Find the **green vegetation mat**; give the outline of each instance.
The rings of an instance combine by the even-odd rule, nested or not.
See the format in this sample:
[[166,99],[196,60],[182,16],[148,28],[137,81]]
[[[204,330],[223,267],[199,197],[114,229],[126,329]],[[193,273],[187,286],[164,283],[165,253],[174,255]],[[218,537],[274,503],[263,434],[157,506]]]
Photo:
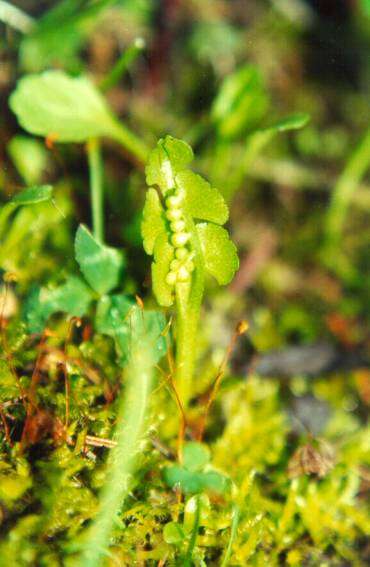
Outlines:
[[55,1],[0,2],[0,158],[0,567],[230,566],[359,567],[370,563],[368,502],[370,438],[367,420],[370,401],[370,175],[370,2],[289,0],[170,0],[63,0]]

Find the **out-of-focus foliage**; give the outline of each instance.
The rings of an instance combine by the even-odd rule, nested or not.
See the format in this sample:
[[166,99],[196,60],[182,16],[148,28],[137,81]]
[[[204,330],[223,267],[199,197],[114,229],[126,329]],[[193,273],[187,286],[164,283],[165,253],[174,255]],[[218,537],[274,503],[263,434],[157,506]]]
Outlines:
[[[0,241],[0,562],[6,565],[77,565],[101,502],[121,399],[129,391],[132,344],[147,347],[143,337],[154,339],[155,379],[149,399],[148,438],[134,443],[136,471],[128,480],[129,493],[113,515],[113,531],[102,551],[107,565],[162,564],[242,566],[367,565],[369,450],[369,431],[366,422],[370,400],[369,347],[369,162],[370,8],[368,0],[335,3],[300,0],[153,2],[148,0],[29,2],[15,3],[30,16],[11,23],[17,12],[1,11],[0,45],[3,54],[0,75],[1,102]],[[143,163],[149,149],[168,133],[194,147],[192,184],[181,174],[190,192],[197,185],[203,202],[192,196],[192,214],[204,206],[216,216],[205,221],[227,225],[240,257],[240,267],[231,286],[220,291],[211,277],[206,283],[207,297],[196,342],[197,367],[183,446],[178,438],[183,424],[170,377],[177,332],[171,310],[158,311],[151,290],[149,261],[142,249],[140,230],[145,194]],[[106,244],[99,243],[85,226],[90,227],[89,168],[84,142],[95,135],[103,137]],[[206,421],[203,442],[199,442],[207,399],[227,350],[236,321],[248,318],[249,335],[238,341]],[[145,246],[149,254],[163,225],[162,202],[157,193],[147,192],[152,222],[145,227]],[[136,41],[147,46],[120,72],[111,70]],[[155,164],[147,171],[151,184],[161,184]],[[192,157],[189,151],[180,160],[181,170]],[[212,186],[221,191],[214,208]],[[214,263],[220,246],[208,256]]]

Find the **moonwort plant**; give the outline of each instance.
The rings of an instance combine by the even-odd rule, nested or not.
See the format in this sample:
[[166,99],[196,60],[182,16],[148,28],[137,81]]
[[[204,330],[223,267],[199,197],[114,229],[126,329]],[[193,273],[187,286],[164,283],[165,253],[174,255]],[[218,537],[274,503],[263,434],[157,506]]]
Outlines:
[[[149,155],[146,171],[147,183],[158,187],[159,191],[152,187],[148,190],[143,215],[142,232],[145,251],[154,256],[152,267],[153,290],[160,305],[169,306],[176,302],[177,312],[177,388],[183,404],[189,401],[196,348],[196,337],[206,271],[223,284],[229,283],[238,267],[238,259],[235,246],[222,226],[228,219],[228,209],[220,193],[201,177],[187,168],[194,155],[187,143],[167,135]],[[129,492],[131,476],[137,466],[137,459],[144,441],[153,366],[164,352],[160,347],[164,332],[159,324],[153,327],[148,312],[141,314],[137,306],[131,306],[126,315],[130,322],[125,335],[130,345],[126,375],[126,393],[122,400],[117,422],[116,435],[117,445],[110,457],[106,483],[102,491],[98,513],[91,525],[76,565],[81,566],[97,567],[108,551],[110,535],[115,516]],[[187,546],[183,561],[183,565],[191,565],[199,524],[201,501],[199,495],[207,489],[221,494],[229,489],[229,480],[217,471],[207,469],[209,454],[205,447],[196,442],[185,445],[183,465],[164,468],[165,482],[172,487],[179,487],[186,494],[194,494],[195,516],[192,528],[187,536],[179,524],[167,525],[167,535],[172,542],[172,531],[182,534],[178,543]],[[112,320],[112,314],[120,307],[118,302],[112,311],[102,316],[108,326],[107,332],[121,326],[122,322]],[[105,303],[113,300],[106,296],[101,301],[100,310],[105,311]]]
[[153,256],[152,271],[152,283],[154,293],[159,304],[166,307],[176,305],[177,320],[176,353],[176,372],[175,381],[178,393],[185,407],[189,401],[196,351],[197,332],[206,272],[215,277],[219,284],[224,285],[230,282],[239,265],[236,247],[230,239],[227,231],[223,226],[228,220],[228,208],[221,194],[199,175],[187,168],[193,158],[193,152],[189,145],[181,140],[167,136],[158,142],[157,147],[150,153],[146,168],[146,179],[149,186],[143,214],[142,229],[143,242],[146,252]]

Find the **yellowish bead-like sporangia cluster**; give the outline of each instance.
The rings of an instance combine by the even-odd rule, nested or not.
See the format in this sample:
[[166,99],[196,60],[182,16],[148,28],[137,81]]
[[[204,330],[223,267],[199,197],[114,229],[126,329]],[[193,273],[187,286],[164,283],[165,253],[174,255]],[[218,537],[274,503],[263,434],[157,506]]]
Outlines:
[[193,259],[195,254],[190,249],[190,235],[186,230],[186,225],[183,208],[185,196],[183,191],[176,188],[166,200],[166,217],[170,224],[171,235],[170,240],[175,249],[175,259],[171,260],[170,270],[166,278],[166,283],[173,288],[177,283],[185,283],[190,281],[191,273],[194,269]]

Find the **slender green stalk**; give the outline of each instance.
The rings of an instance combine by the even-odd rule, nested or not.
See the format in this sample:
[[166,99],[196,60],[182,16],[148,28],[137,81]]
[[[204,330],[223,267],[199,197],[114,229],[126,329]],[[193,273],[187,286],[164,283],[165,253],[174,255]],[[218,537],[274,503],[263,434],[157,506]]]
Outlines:
[[199,528],[200,520],[201,506],[199,494],[195,497],[196,507],[193,526],[191,536],[185,558],[184,559],[183,567],[191,567],[192,563],[192,559],[193,553],[195,546]]
[[233,515],[231,527],[230,536],[227,548],[220,567],[226,567],[229,563],[232,551],[232,547],[235,539],[239,522],[239,518],[240,512],[239,506],[235,503],[233,511]]
[[145,46],[145,41],[141,38],[137,38],[123,53],[120,57],[117,62],[111,70],[109,74],[103,79],[99,86],[103,92],[107,91],[117,84],[127,70],[134,61],[143,50]]
[[177,323],[176,327],[177,331],[176,369],[175,382],[178,393],[184,408],[187,407],[191,394],[195,360],[197,349],[197,334],[200,312],[204,289],[204,268],[200,246],[193,221],[187,215],[187,222],[192,234],[192,244],[193,248],[196,252],[196,265],[191,286],[190,293],[188,293],[187,284],[178,284],[176,291]]
[[112,136],[117,142],[121,144],[126,151],[131,154],[141,163],[146,163],[149,153],[149,149],[144,142],[143,142],[132,132],[121,123],[115,120],[115,126],[112,130]]
[[352,154],[346,166],[335,185],[329,209],[327,213],[326,222],[326,238],[327,250],[332,252],[337,248],[350,204],[354,193],[370,165],[370,128],[360,143]]
[[108,477],[100,498],[100,506],[96,518],[91,526],[83,553],[76,564],[81,567],[102,567],[102,557],[107,555],[111,531],[117,514],[129,492],[130,486],[129,481],[135,469],[138,455],[142,453],[142,445],[145,432],[148,402],[151,389],[153,365],[151,355],[151,346],[143,338],[131,351],[131,357],[126,376],[126,391],[120,403],[117,421],[116,437],[117,447],[113,449],[108,464]]
[[192,381],[194,370],[197,336],[197,332],[199,320],[200,304],[184,305],[181,298],[180,294],[177,294],[177,332],[176,369],[175,382],[177,391],[184,408],[187,407],[191,394]]
[[100,141],[95,138],[88,140],[87,147],[89,168],[90,180],[90,192],[91,196],[92,218],[93,234],[98,241],[103,242],[104,240],[104,211],[103,176],[103,166],[101,152]]
[[23,33],[29,33],[35,25],[35,22],[32,17],[27,14],[19,8],[10,3],[3,0],[0,0],[0,20],[6,24]]

